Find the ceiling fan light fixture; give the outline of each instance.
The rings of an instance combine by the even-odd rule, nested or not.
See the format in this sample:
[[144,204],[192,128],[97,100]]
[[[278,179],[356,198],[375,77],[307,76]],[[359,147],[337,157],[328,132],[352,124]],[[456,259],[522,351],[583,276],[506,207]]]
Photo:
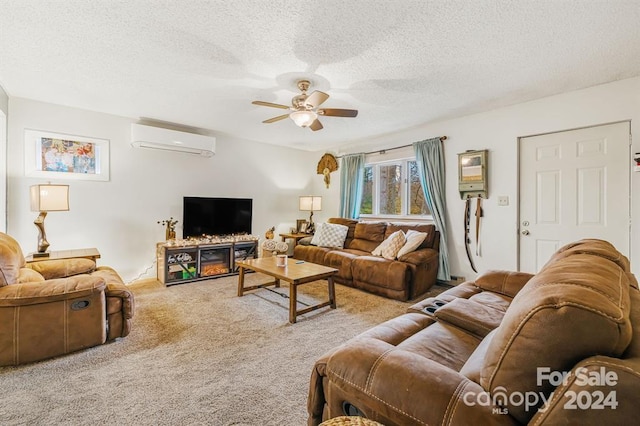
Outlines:
[[292,112],[289,116],[295,123],[298,127],[307,127],[311,125],[317,118],[317,114],[313,111],[307,110],[297,111]]
[[318,108],[330,97],[326,93],[316,90],[309,95],[306,94],[310,84],[309,80],[299,80],[298,87],[301,93],[293,97],[291,102],[291,106],[262,101],[252,101],[252,104],[262,106],[288,110],[292,112],[267,119],[261,122],[266,124],[273,123],[284,120],[289,116],[298,127],[307,128],[315,132],[324,128],[318,117],[320,115],[330,117],[357,117],[358,110],[331,108]]

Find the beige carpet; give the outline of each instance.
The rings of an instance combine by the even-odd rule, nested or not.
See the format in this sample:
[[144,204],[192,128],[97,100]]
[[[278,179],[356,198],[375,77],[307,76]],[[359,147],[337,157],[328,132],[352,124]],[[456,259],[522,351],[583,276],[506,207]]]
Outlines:
[[[263,289],[240,298],[236,296],[237,276],[166,287],[151,279],[132,285],[136,300],[136,310],[131,335],[112,343],[54,359],[24,366],[0,368],[0,424],[5,425],[272,425],[306,425],[306,400],[310,373],[315,360],[325,352],[374,325],[404,312],[410,304],[389,300],[340,285],[336,286],[338,310],[323,308],[299,318],[297,324],[288,324],[288,299]],[[326,297],[326,282],[316,282],[299,287],[299,300],[313,304]],[[269,277],[259,274],[248,274],[246,285],[267,281]],[[427,296],[439,293],[444,288],[436,286]]]

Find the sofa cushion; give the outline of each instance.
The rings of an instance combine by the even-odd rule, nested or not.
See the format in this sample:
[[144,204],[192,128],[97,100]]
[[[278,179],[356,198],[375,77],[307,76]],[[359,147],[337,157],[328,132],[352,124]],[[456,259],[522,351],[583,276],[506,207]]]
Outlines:
[[38,282],[42,282],[46,280],[41,274],[30,268],[24,267],[25,268],[20,268],[19,275],[16,281],[17,283]]
[[388,260],[380,257],[370,256],[360,256],[352,260],[352,271],[354,282],[357,285],[356,281],[394,290],[403,290],[407,289],[411,274],[409,265],[402,262]]
[[[554,372],[569,371],[578,361],[594,355],[619,357],[631,341],[632,332],[630,320],[629,281],[625,272],[611,256],[603,256],[583,250],[571,254],[548,264],[520,290],[513,300],[487,349],[480,376],[480,383],[485,390],[493,392],[501,386],[512,392],[537,392],[549,397],[554,388],[548,380],[538,385],[538,367],[545,367]],[[506,407],[511,415],[522,423],[527,423],[535,413],[537,407],[525,407],[509,403]]]
[[381,256],[389,260],[394,260],[396,257],[398,252],[404,245],[406,241],[405,234],[400,230],[395,232],[388,237],[377,247],[373,250],[371,254],[377,256]]
[[408,230],[405,234],[406,242],[398,252],[396,256],[399,258],[406,254],[416,250],[424,241],[428,235],[428,234],[424,232],[420,232],[412,230]]
[[338,224],[326,223],[320,223],[318,226],[310,244],[321,247],[337,247],[342,248],[348,231],[348,226]]
[[71,259],[58,259],[36,262],[28,264],[28,267],[39,273],[46,279],[63,278],[81,274],[93,272],[96,267],[95,261],[90,259],[78,258]]
[[372,223],[362,222],[356,225],[354,233],[354,238],[347,248],[359,250],[371,253],[385,238],[386,223],[370,222]]
[[440,321],[444,321],[452,325],[462,329],[480,338],[484,338],[488,334],[499,326],[504,315],[504,311],[477,302],[471,299],[457,298],[452,301],[441,306],[434,310],[434,316]]
[[351,266],[353,259],[357,258],[359,254],[355,254],[348,251],[342,250],[332,250],[325,254],[324,261],[324,265],[327,266],[338,269],[337,277],[347,280],[352,280],[352,275]]
[[327,253],[333,249],[323,247],[319,247],[311,245],[306,246],[302,245],[296,245],[294,249],[294,258],[317,264],[324,264],[324,258]]
[[488,306],[499,311],[503,313],[507,310],[511,303],[513,299],[512,297],[489,291],[482,291],[474,295],[468,299],[478,303]]
[[0,232],[0,287],[17,282],[19,274],[20,268],[25,265],[25,260],[21,248],[15,239],[8,235]]

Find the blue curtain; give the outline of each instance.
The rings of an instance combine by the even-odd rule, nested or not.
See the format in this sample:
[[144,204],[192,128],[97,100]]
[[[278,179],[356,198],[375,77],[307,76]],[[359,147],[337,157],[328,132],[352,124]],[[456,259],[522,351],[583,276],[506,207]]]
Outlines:
[[363,189],[365,154],[354,154],[343,157],[341,161],[340,202],[340,217],[355,219],[359,216]]
[[440,233],[439,267],[437,277],[440,280],[447,281],[451,280],[448,256],[447,239],[447,230],[445,225],[446,215],[445,185],[444,162],[444,155],[442,145],[440,138],[433,138],[426,140],[413,143],[413,147],[417,163],[421,185],[425,196],[426,203],[433,216],[435,224]]

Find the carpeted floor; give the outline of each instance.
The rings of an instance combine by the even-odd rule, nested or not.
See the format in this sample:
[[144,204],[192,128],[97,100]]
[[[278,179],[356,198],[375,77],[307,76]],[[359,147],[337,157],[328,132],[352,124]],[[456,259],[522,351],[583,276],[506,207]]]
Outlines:
[[[109,344],[26,366],[0,368],[0,424],[5,425],[300,425],[306,424],[306,400],[310,373],[315,360],[325,352],[374,325],[404,312],[410,304],[387,299],[336,284],[338,310],[324,308],[300,317],[296,324],[288,324],[288,300],[266,290],[259,290],[240,298],[236,296],[237,276],[166,287],[154,280],[141,281],[130,286],[135,295],[136,309],[131,335]],[[326,282],[320,281],[299,287],[299,300],[309,304],[326,299]],[[247,274],[246,284],[265,282],[270,279],[261,274]],[[436,286],[425,297],[440,293],[445,288]],[[287,293],[286,284],[281,291]]]

